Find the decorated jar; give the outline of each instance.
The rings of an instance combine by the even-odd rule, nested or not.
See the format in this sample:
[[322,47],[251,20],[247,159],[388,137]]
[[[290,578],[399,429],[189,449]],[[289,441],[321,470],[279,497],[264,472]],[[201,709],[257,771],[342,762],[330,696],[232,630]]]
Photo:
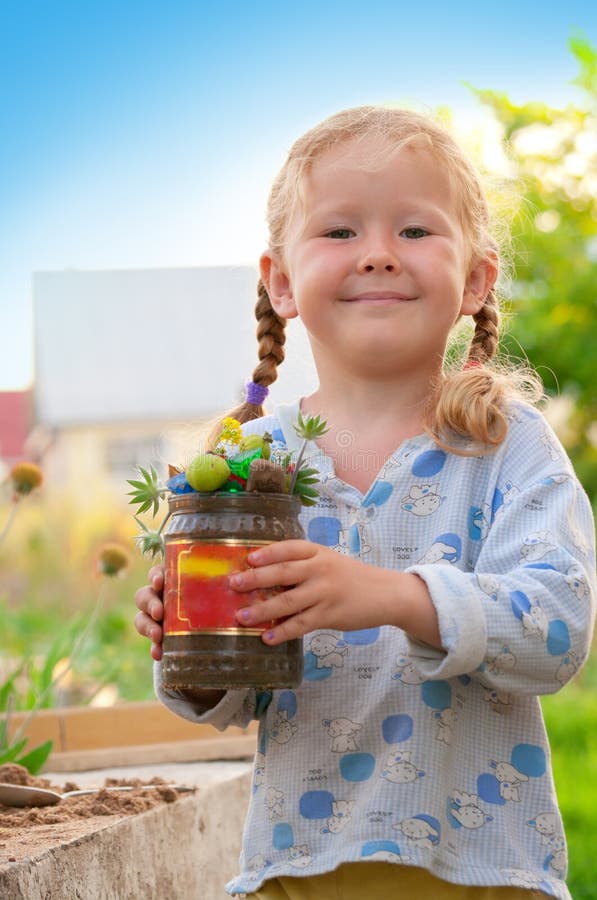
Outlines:
[[261,635],[276,623],[266,622],[257,627],[242,627],[235,621],[235,612],[242,607],[265,598],[271,591],[236,592],[228,587],[229,574],[248,568],[247,556],[252,550],[275,541],[305,537],[298,517],[302,503],[296,495],[250,492],[243,493],[215,492],[173,495],[169,500],[170,517],[165,530],[165,565],[162,684],[165,691],[192,697],[198,689],[273,688],[295,687],[301,682],[303,662],[302,639],[296,639],[271,647],[262,642]]

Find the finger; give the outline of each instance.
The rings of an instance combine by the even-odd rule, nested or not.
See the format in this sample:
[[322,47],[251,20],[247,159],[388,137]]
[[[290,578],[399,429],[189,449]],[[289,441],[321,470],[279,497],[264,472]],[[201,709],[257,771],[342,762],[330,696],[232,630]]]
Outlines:
[[153,643],[161,644],[163,633],[161,626],[155,622],[153,618],[143,612],[140,612],[136,614],[134,621],[134,625],[139,634],[150,639]]
[[259,566],[268,565],[279,562],[297,560],[308,558],[313,555],[318,546],[306,540],[285,540],[272,543],[259,548],[251,552],[247,558],[249,565],[254,566]]
[[135,601],[138,608],[141,612],[147,614],[156,622],[161,622],[164,614],[163,602],[151,587],[145,586],[136,592],[135,597]]
[[235,617],[239,624],[247,626],[254,626],[295,615],[311,603],[305,591],[298,587],[285,591],[281,591],[271,595],[264,600],[260,600],[237,611]]
[[146,612],[150,603],[156,595],[149,586],[144,586],[137,590],[134,597],[136,605],[141,612]]
[[294,585],[304,580],[305,572],[304,560],[290,561],[285,561],[257,568],[250,569],[230,575],[228,579],[228,584],[233,590],[242,592],[281,586],[286,587]]
[[301,611],[279,623],[275,626],[262,634],[262,638],[263,642],[270,646],[275,646],[284,642],[301,637],[314,629],[314,625],[310,620],[309,611],[301,610]]
[[160,565],[156,565],[151,568],[148,575],[149,583],[154,590],[159,594],[162,592],[164,584],[164,567]]

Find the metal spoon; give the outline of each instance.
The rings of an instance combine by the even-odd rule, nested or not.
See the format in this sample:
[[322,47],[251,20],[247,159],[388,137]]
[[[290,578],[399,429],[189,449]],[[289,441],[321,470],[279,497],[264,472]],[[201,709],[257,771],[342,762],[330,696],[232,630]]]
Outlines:
[[188,792],[196,790],[194,786],[171,784],[161,784],[130,786],[112,786],[105,788],[91,788],[69,791],[61,793],[48,789],[9,783],[0,783],[0,804],[11,807],[34,807],[52,805],[56,804],[68,797],[96,793],[101,790],[116,791],[131,791],[137,787],[144,790],[162,788],[170,788],[180,792]]

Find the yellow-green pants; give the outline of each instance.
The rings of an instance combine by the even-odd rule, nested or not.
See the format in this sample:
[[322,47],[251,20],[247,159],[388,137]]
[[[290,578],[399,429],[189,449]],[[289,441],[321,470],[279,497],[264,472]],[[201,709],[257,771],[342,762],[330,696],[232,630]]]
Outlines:
[[409,900],[529,900],[533,897],[547,897],[543,892],[508,886],[490,887],[463,886],[440,880],[424,869],[373,861],[365,863],[345,863],[334,871],[318,875],[302,877],[282,877],[268,880],[256,893],[247,894],[247,900],[327,900]]

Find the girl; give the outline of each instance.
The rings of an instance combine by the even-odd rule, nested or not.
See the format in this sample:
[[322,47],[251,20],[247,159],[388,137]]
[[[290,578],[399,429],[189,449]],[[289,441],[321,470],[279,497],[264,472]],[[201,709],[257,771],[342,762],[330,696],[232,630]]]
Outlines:
[[[497,348],[499,320],[495,292],[499,253],[488,231],[488,209],[477,175],[449,135],[428,118],[402,110],[368,107],[342,111],[308,132],[295,144],[272,189],[269,206],[270,246],[263,255],[257,307],[259,358],[244,406],[233,412],[249,433],[271,432],[275,447],[296,448],[292,425],[299,411],[320,414],[332,429],[310,450],[322,480],[319,504],[302,513],[308,540],[275,543],[252,553],[250,570],[230,577],[238,592],[283,585],[285,591],[237,614],[242,626],[281,619],[263,638],[270,645],[305,635],[305,676],[300,690],[257,694],[253,691],[208,692],[194,708],[163,693],[160,686],[162,571],[152,568],[149,585],[137,592],[137,630],[151,639],[158,696],[173,710],[192,721],[246,726],[254,716],[260,720],[259,746],[239,876],[227,885],[228,892],[262,898],[523,898],[531,894],[566,898],[566,851],[537,694],[556,691],[576,673],[588,654],[592,622],[592,521],[590,508],[561,445],[539,413],[520,396],[521,375],[497,373],[488,364]],[[283,356],[285,319],[300,316],[309,335],[320,383],[314,394],[264,416],[261,405]],[[461,317],[473,317],[475,330],[464,363],[448,371],[444,361],[448,336]]]

